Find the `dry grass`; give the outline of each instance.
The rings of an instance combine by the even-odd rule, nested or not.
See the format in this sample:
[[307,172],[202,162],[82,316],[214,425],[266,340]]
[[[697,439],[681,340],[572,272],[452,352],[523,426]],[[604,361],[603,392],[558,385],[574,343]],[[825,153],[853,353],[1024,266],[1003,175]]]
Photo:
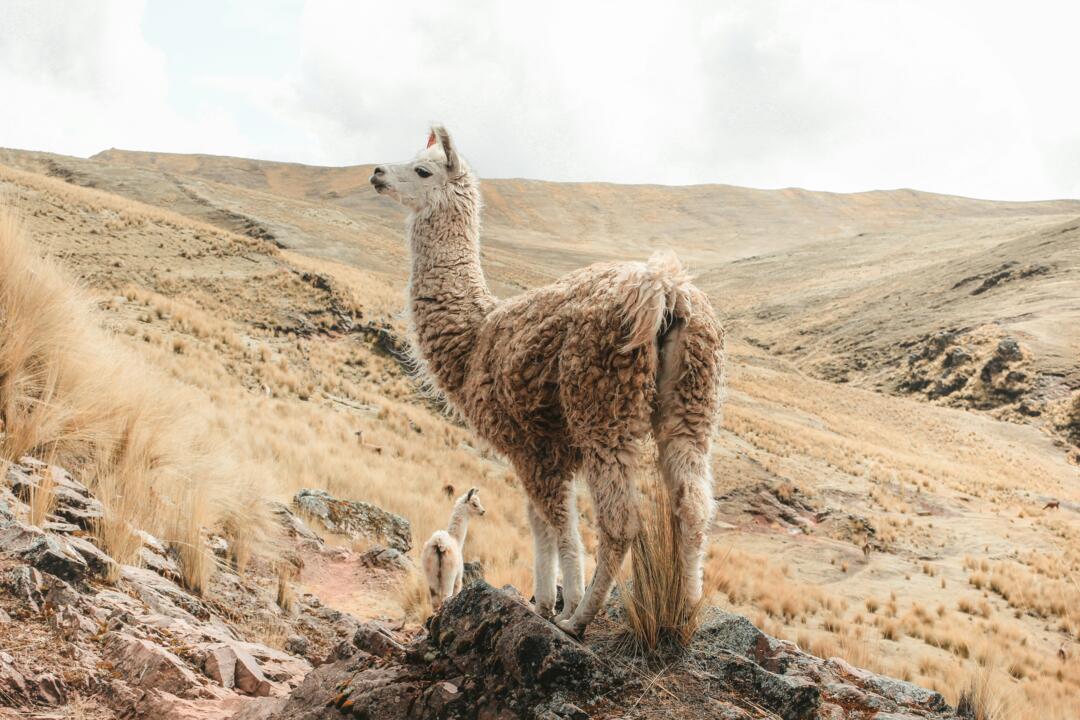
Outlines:
[[[940,690],[953,702],[971,674],[1000,656],[1011,660],[993,670],[997,687],[1008,691],[1015,718],[1072,719],[1080,696],[1080,671],[1055,655],[1062,644],[1073,658],[1079,626],[1068,573],[1080,579],[1074,547],[1080,547],[1080,529],[1072,511],[1041,512],[1040,495],[1076,502],[1075,469],[1063,471],[1057,452],[1018,428],[853,387],[821,383],[802,376],[787,360],[738,343],[744,328],[732,327],[730,395],[715,459],[717,483],[734,485],[765,477],[790,501],[793,489],[843,493],[823,505],[862,516],[870,523],[880,548],[863,557],[860,540],[824,528],[766,545],[764,528],[725,531],[708,558],[707,600],[745,613],[772,635],[797,639],[804,647]],[[157,369],[188,403],[185,418],[225,444],[234,467],[210,471],[233,487],[256,489],[260,496],[286,500],[300,487],[322,487],[341,497],[367,500],[409,517],[417,539],[444,525],[448,506],[439,489],[445,484],[481,486],[490,513],[470,529],[465,559],[480,559],[492,584],[512,583],[529,595],[531,546],[516,481],[506,466],[477,450],[471,434],[428,408],[399,368],[361,337],[335,329],[326,302],[296,270],[329,277],[335,304],[366,321],[384,323],[400,334],[401,273],[381,275],[287,252],[265,252],[256,242],[99,192],[0,169],[0,190],[19,195],[39,241],[101,293],[98,317],[133,354]],[[107,466],[95,473],[97,491],[107,486],[117,516],[140,517],[141,507],[171,506],[155,495],[126,491],[126,467],[110,477]],[[201,524],[227,534],[239,557],[253,552],[243,545],[246,511],[221,511],[213,498]],[[554,268],[513,266],[518,251],[488,246],[486,256],[493,269],[527,285],[555,273]],[[359,234],[375,261],[406,268],[396,220],[391,241],[377,250],[364,227]],[[400,592],[413,619],[429,614],[424,578],[412,578]],[[174,504],[191,477],[203,483],[203,471],[178,472],[164,483]],[[745,303],[747,298],[729,294],[722,305]],[[586,522],[583,529],[590,554],[595,544]],[[960,567],[964,553],[972,555],[973,569]],[[956,611],[962,597],[972,612]]]
[[421,571],[414,569],[401,580],[397,593],[398,601],[405,613],[406,620],[419,623],[424,621],[432,615],[433,611],[427,582]]
[[[0,441],[0,454],[9,461],[28,455],[46,456],[76,473],[96,491],[106,507],[107,517],[96,530],[105,550],[122,562],[131,562],[138,545],[131,528],[146,529],[178,548],[186,584],[200,592],[211,569],[201,532],[232,517],[237,522],[252,508],[244,505],[244,485],[233,486],[215,471],[220,459],[197,429],[198,414],[177,385],[140,361],[99,330],[86,297],[51,264],[38,257],[12,216],[0,217],[0,418],[6,431]],[[32,511],[40,521],[46,513],[48,492],[42,492]]]
[[624,643],[636,655],[651,655],[661,650],[686,648],[700,624],[702,602],[690,603],[683,579],[681,557],[678,551],[679,528],[667,493],[662,487],[657,472],[650,472],[645,483],[641,530],[632,544],[630,581],[619,582],[626,628]]

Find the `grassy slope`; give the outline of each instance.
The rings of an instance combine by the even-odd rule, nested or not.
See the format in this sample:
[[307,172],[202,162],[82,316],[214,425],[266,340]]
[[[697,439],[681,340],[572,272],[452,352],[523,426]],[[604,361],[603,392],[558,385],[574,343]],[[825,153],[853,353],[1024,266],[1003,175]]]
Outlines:
[[[980,659],[998,668],[1000,686],[1026,708],[1050,707],[1069,718],[1080,687],[1075,667],[1057,660],[1058,646],[1073,647],[1080,631],[1079,488],[1075,469],[1037,428],[817,380],[804,374],[854,350],[844,345],[871,328],[880,347],[949,316],[1001,319],[1005,309],[1022,301],[1034,307],[1024,326],[1062,354],[1075,346],[1054,320],[1070,310],[1069,243],[1054,250],[1060,273],[1009,289],[1011,295],[949,296],[948,280],[994,266],[1002,253],[1031,253],[1079,212],[1075,203],[994,204],[904,192],[845,196],[716,188],[621,188],[500,181],[487,184],[486,262],[501,293],[532,285],[591,258],[643,254],[655,245],[671,244],[691,260],[735,331],[729,404],[715,460],[719,492],[757,486],[798,493],[827,515],[807,535],[726,513],[709,566],[715,598],[755,614],[770,631],[954,693]],[[8,171],[0,173],[1,196],[21,210],[31,237],[98,295],[101,322],[145,359],[174,376],[203,408],[200,418],[222,438],[266,496],[285,498],[298,487],[311,485],[376,502],[410,517],[418,539],[445,522],[444,483],[479,485],[490,513],[471,527],[469,554],[484,560],[491,578],[528,588],[529,543],[512,474],[472,448],[469,434],[430,411],[391,361],[379,355],[364,336],[343,330],[340,315],[402,327],[396,315],[406,265],[398,212],[366,193],[364,168],[329,170],[225,159],[107,154],[93,161],[9,152],[0,161],[66,177],[230,229],[272,236],[291,251],[224,253],[214,235],[187,221],[125,221],[131,202]],[[881,546],[865,556],[866,524]],[[1040,510],[1050,496],[1063,500],[1061,512]],[[776,348],[766,353],[740,337]],[[879,299],[902,294],[900,306]]]

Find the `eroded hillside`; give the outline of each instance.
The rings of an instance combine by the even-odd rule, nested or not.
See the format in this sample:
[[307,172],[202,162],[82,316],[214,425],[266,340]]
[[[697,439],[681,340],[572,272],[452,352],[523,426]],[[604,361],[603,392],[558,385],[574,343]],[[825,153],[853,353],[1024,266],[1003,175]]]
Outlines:
[[[710,600],[753,616],[758,626],[823,656],[833,655],[940,690],[951,702],[973,674],[989,674],[1021,717],[1073,718],[1080,690],[1075,658],[1080,631],[1080,479],[1060,441],[1069,432],[1071,392],[1077,391],[1078,202],[992,203],[904,191],[850,195],[713,187],[679,188],[572,185],[500,180],[485,183],[484,259],[497,293],[511,294],[597,258],[643,257],[656,248],[673,247],[688,261],[732,331],[729,401],[714,459],[720,515],[708,569]],[[379,504],[410,519],[418,539],[445,523],[444,483],[480,486],[489,513],[470,530],[470,559],[481,559],[493,584],[512,583],[529,593],[530,540],[512,472],[422,398],[393,356],[405,328],[399,315],[407,266],[399,209],[368,191],[366,167],[330,169],[231,159],[107,151],[89,160],[0,150],[0,199],[22,215],[29,237],[86,285],[98,304],[98,319],[120,341],[189,389],[201,412],[190,421],[210,425],[270,497],[286,501],[299,487],[319,487]]]

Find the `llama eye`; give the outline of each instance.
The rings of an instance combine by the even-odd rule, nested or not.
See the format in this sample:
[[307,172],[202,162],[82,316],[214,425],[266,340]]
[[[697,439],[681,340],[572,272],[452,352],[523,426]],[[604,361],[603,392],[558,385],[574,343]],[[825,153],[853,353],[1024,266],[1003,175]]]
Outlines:
[[422,167],[417,167],[415,170],[416,174],[422,178],[426,178],[431,177],[432,173],[426,169]]

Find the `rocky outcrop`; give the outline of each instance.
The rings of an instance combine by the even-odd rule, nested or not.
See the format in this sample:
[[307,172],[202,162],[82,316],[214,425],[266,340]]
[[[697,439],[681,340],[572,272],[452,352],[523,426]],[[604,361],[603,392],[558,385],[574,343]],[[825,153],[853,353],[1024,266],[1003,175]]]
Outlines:
[[1015,338],[1005,335],[996,326],[985,326],[965,332],[942,331],[913,342],[906,369],[897,385],[901,392],[922,394],[929,399],[953,406],[995,411],[1006,416],[1038,416],[1043,410],[1044,398],[1039,397],[1037,378],[1031,367],[1031,355]]
[[300,512],[316,519],[327,531],[353,538],[363,537],[378,542],[385,542],[389,547],[404,553],[410,551],[412,544],[411,527],[408,521],[400,516],[363,501],[343,500],[334,497],[324,490],[303,489],[294,496],[293,505]]
[[[0,717],[11,707],[26,715],[36,706],[65,705],[75,697],[94,698],[120,717],[166,719],[223,718],[262,698],[287,695],[312,670],[306,652],[323,652],[353,636],[360,622],[323,605],[307,594],[299,600],[300,616],[284,612],[274,601],[279,578],[271,561],[254,560],[243,578],[223,568],[214,575],[203,598],[192,594],[179,584],[180,572],[169,549],[155,537],[140,532],[143,545],[137,555],[143,566],[117,564],[97,543],[89,531],[102,508],[91,492],[64,470],[26,459],[8,468],[0,483],[0,630],[5,652],[0,653]],[[250,628],[267,626],[289,634],[295,654],[250,641]],[[303,547],[319,547],[321,543],[299,518],[293,517],[284,550],[296,553]],[[52,513],[40,527],[28,523],[33,495],[42,488],[53,493]]]
[[[339,720],[344,717],[406,720],[425,718],[531,718],[541,720],[600,718],[653,718],[672,714],[666,694],[657,701],[650,693],[656,673],[632,658],[618,655],[602,629],[583,646],[534,614],[513,588],[495,589],[479,581],[448,601],[431,621],[426,635],[405,646],[393,639],[384,628],[361,627],[350,654],[313,671],[297,690],[273,707],[263,706],[237,720]],[[893,718],[945,720],[958,717],[937,692],[854,668],[838,658],[825,660],[803,653],[794,644],[766,636],[744,617],[712,609],[685,656],[666,662],[665,687],[683,699],[686,716],[740,720],[768,717],[788,720]]]

